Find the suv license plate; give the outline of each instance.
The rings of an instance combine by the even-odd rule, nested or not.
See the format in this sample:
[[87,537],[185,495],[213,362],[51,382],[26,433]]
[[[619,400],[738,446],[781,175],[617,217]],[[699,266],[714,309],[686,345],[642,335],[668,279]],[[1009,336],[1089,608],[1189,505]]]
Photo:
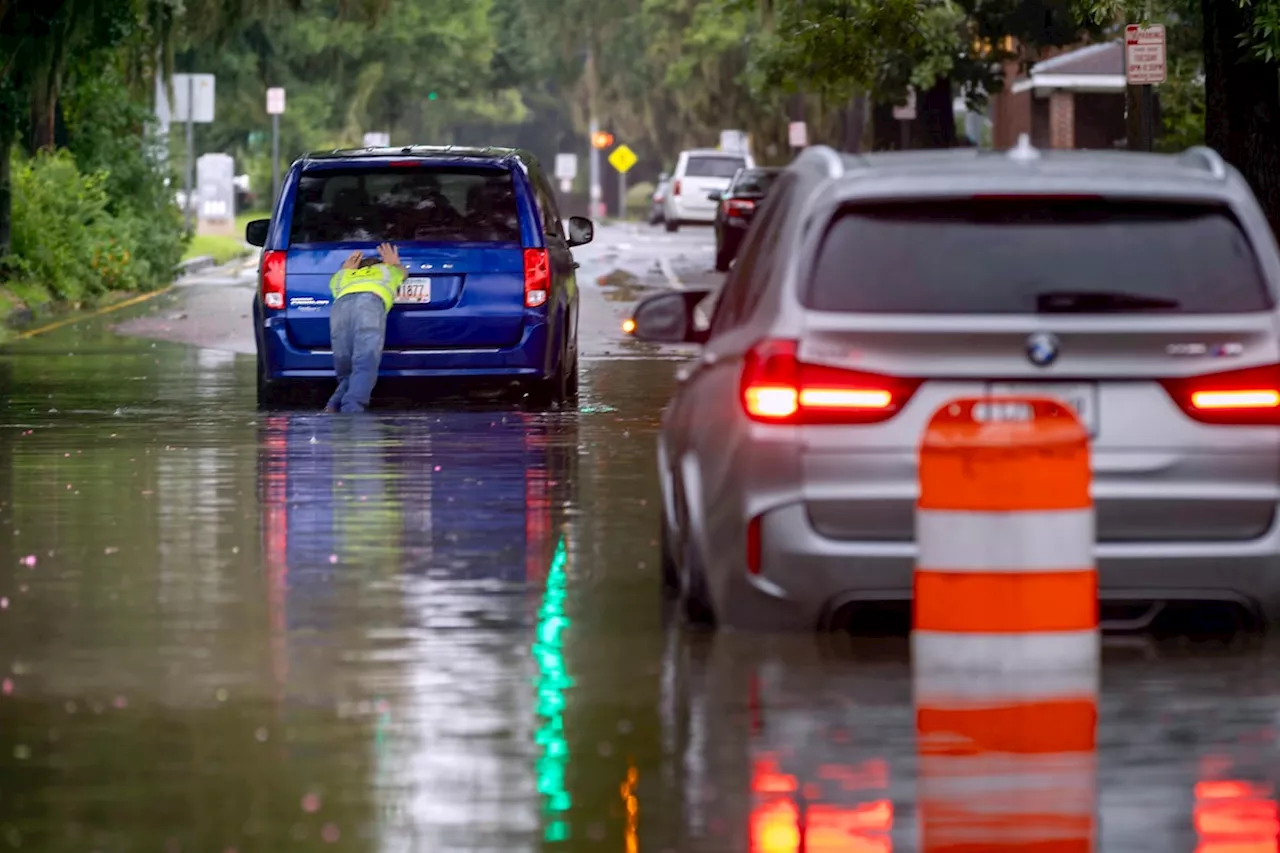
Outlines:
[[397,304],[417,304],[430,302],[431,294],[431,283],[429,279],[409,279],[400,285],[395,300]]
[[1072,383],[1044,382],[1042,383],[993,383],[988,386],[988,393],[993,396],[1021,396],[1052,397],[1064,401],[1076,414],[1091,436],[1096,436],[1098,427],[1097,387],[1095,383]]

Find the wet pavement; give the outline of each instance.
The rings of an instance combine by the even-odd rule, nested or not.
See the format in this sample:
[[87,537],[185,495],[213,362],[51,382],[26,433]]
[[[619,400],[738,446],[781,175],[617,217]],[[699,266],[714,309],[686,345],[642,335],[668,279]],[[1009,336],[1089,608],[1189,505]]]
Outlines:
[[[617,323],[635,296],[654,288],[713,284],[709,233],[622,226],[583,252],[583,396],[579,412],[535,414],[504,404],[451,403],[385,410],[358,419],[254,411],[253,360],[242,356],[249,281],[227,270],[195,278],[154,304],[38,336],[0,355],[0,849],[45,851],[569,851],[942,851],[941,830],[957,823],[957,807],[943,808],[902,638],[712,636],[681,630],[660,605],[653,450],[660,411],[672,388],[675,356],[618,340]],[[1086,802],[1088,842],[1074,842],[1055,804],[1022,814],[1023,841],[997,849],[990,822],[969,823],[966,849],[1255,852],[1276,851],[1280,660],[1272,643],[1248,636],[1203,642],[1177,637],[1109,644],[1096,705],[1096,754],[1074,769],[1068,793]],[[1061,767],[1036,767],[1037,778],[1063,775]]]

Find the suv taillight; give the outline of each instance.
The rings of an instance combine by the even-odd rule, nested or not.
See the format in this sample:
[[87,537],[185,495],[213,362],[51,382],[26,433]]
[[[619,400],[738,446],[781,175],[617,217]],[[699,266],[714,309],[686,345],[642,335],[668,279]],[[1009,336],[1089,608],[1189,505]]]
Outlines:
[[550,275],[548,250],[530,248],[524,250],[524,290],[526,307],[534,308],[544,306],[548,299],[551,276]]
[[286,251],[271,250],[264,252],[260,273],[260,283],[262,303],[267,309],[282,309],[285,303]]
[[725,215],[731,217],[742,217],[749,214],[754,210],[755,204],[754,200],[734,199],[726,199],[723,203]]
[[797,342],[788,340],[766,340],[756,345],[746,356],[741,381],[741,400],[748,417],[759,422],[785,424],[861,424],[883,422],[904,408],[922,381],[804,363],[797,358]]
[[1163,380],[1162,384],[1173,399],[1188,416],[1197,421],[1208,424],[1273,426],[1280,425],[1280,365],[1267,365],[1185,378]]
[[675,196],[679,196],[681,193],[681,180],[675,180],[672,185],[672,194]]

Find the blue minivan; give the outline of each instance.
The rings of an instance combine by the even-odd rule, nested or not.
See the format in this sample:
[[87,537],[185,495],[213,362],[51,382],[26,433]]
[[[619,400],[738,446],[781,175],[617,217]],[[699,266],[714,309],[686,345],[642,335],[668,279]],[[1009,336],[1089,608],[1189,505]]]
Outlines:
[[245,240],[262,248],[253,314],[257,342],[259,407],[273,408],[290,399],[293,388],[334,377],[329,335],[329,280],[355,248],[372,254],[380,242],[394,243],[409,274],[390,313],[380,374],[382,378],[440,380],[519,386],[540,406],[561,406],[576,400],[578,381],[578,292],[571,248],[591,242],[594,227],[588,218],[571,217],[565,230],[549,180],[531,153],[511,148],[413,147],[347,150],[305,155],[287,170],[271,219],[249,222]]

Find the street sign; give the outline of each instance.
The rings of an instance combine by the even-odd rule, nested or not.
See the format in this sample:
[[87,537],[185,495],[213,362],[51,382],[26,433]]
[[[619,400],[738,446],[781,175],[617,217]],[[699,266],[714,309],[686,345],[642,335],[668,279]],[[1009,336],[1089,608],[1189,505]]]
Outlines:
[[269,115],[277,115],[285,113],[286,98],[285,89],[280,87],[267,88],[266,97],[266,110]]
[[615,148],[608,158],[609,163],[620,173],[624,174],[634,166],[638,159],[632,150],[624,144]]
[[215,77],[211,74],[174,74],[172,78],[174,101],[171,119],[176,122],[210,123],[214,121],[215,107]]
[[560,192],[568,194],[572,189],[572,179],[561,178],[560,181]]
[[1167,75],[1165,26],[1161,25],[1140,26],[1131,24],[1125,27],[1125,48],[1126,76],[1128,85],[1152,85],[1164,83]]
[[559,153],[556,155],[554,171],[555,175],[558,179],[572,181],[577,177],[578,163],[578,158],[576,154],[572,153]]
[[363,145],[367,148],[382,148],[390,146],[390,135],[386,132],[367,132],[363,134]]
[[801,121],[788,123],[788,138],[790,146],[794,148],[799,148],[806,147],[808,143],[807,136],[807,126],[805,122]]
[[893,118],[900,121],[911,121],[917,119],[916,93],[914,88],[908,89],[907,98],[905,104],[899,105],[895,105],[893,109]]
[[196,162],[198,193],[198,217],[200,233],[228,233],[234,229],[235,211],[235,178],[233,157],[224,153],[209,153],[198,158]]
[[719,149],[728,153],[741,154],[748,154],[748,149],[747,136],[745,132],[737,129],[726,129],[720,131],[720,138]]

